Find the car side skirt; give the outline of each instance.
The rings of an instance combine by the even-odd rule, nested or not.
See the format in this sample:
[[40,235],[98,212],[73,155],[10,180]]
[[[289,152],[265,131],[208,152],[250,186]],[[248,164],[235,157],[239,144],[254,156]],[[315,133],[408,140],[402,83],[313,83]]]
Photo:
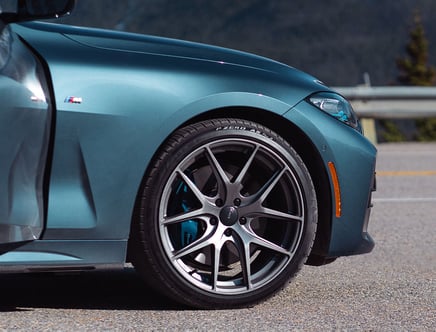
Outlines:
[[95,241],[89,240],[85,241],[77,240],[60,241],[54,240],[37,240],[30,242],[17,244],[15,249],[0,255],[0,273],[31,272],[62,272],[79,271],[101,269],[112,269],[123,268],[125,262],[127,246],[127,240],[103,240]]

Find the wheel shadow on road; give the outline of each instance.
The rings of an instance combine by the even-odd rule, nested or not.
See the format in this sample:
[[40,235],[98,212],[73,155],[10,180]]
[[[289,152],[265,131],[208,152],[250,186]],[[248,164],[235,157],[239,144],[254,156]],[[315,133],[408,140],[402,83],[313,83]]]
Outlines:
[[0,312],[25,311],[35,308],[89,309],[108,310],[184,310],[188,308],[168,299],[156,292],[145,284],[133,268],[127,268],[121,271],[104,271],[85,272],[74,274],[50,274],[46,273],[28,274],[0,275]]

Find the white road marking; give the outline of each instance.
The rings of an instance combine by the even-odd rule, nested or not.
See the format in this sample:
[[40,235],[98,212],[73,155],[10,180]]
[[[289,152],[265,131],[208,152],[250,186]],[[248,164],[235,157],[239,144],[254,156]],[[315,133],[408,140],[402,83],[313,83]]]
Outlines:
[[422,202],[436,202],[436,197],[421,197],[423,198],[416,197],[418,198],[411,197],[408,197],[404,198],[374,198],[373,197],[372,202],[378,203],[377,202]]

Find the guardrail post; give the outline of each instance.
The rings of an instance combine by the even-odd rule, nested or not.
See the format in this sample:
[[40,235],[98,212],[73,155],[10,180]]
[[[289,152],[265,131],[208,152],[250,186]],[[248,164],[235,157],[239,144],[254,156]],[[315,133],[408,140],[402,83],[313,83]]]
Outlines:
[[377,144],[377,135],[376,131],[375,120],[371,118],[363,118],[359,121],[361,121],[362,126],[365,137],[373,143],[374,145]]

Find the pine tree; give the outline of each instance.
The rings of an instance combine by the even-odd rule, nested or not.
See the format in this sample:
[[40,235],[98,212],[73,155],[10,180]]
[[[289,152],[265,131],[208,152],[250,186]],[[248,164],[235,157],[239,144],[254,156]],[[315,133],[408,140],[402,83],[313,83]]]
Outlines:
[[436,77],[436,69],[428,65],[428,42],[426,38],[424,29],[419,12],[415,12],[414,21],[414,26],[410,32],[410,40],[406,47],[407,56],[397,60],[397,68],[399,69],[400,73],[398,80],[402,85],[425,86],[430,86],[434,85]]
[[[398,79],[399,82],[404,85],[415,86],[433,86],[436,81],[436,71],[434,67],[428,65],[428,42],[426,38],[424,29],[419,12],[415,12],[414,19],[414,26],[410,32],[410,40],[406,47],[407,56],[397,60],[397,67],[400,72]],[[416,125],[418,133],[416,138],[420,141],[436,140],[436,118],[431,118],[429,119],[421,119],[416,121]]]

